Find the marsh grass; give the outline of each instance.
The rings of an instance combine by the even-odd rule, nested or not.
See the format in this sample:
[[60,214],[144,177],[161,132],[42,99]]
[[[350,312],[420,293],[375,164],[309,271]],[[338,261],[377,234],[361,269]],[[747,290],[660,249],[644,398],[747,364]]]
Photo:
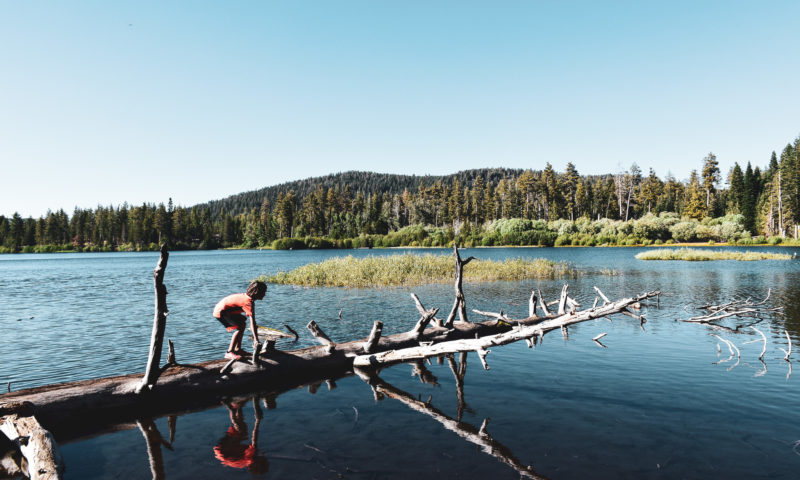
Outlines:
[[636,255],[636,258],[642,260],[672,260],[695,261],[728,260],[746,261],[767,260],[788,260],[792,258],[789,254],[781,254],[758,252],[744,252],[681,248],[679,249],[660,249],[643,252]]
[[[330,258],[322,262],[308,264],[287,272],[281,272],[261,279],[271,283],[305,286],[371,287],[422,285],[432,283],[448,283],[453,281],[455,266],[452,256],[407,254],[386,256],[370,256],[357,259],[352,256]],[[544,259],[525,259],[517,258],[500,261],[484,260],[473,260],[464,267],[464,282],[485,282],[503,280],[546,279],[575,276],[577,272],[564,262],[556,262]]]

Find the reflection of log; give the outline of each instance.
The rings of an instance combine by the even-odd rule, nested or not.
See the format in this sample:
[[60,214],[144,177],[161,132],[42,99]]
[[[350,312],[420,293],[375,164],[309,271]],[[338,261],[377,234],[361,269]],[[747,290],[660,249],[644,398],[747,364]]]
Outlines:
[[482,353],[490,346],[501,345],[536,336],[541,337],[549,331],[570,325],[622,312],[630,305],[655,295],[659,292],[650,292],[637,297],[624,299],[605,304],[601,307],[564,315],[533,324],[524,325],[525,322],[532,323],[532,319],[519,320],[520,326],[506,332],[479,338],[448,341],[436,344],[388,351],[371,355],[359,355],[354,360],[354,367],[364,367],[397,362],[463,351],[477,351],[481,357],[482,363],[486,354]]
[[167,313],[168,313],[166,302],[167,290],[163,283],[164,275],[169,255],[165,244],[161,246],[159,260],[156,267],[153,272],[155,295],[155,312],[148,359],[146,371],[141,383],[136,392],[152,389],[155,384],[160,372],[159,365],[161,357]]
[[42,427],[38,421],[32,414],[33,406],[29,403],[23,402],[12,404],[4,404],[0,409],[0,431],[17,446],[27,462],[28,477],[32,479],[61,479],[64,469],[64,464],[53,435]]
[[510,449],[496,440],[485,431],[486,420],[480,430],[469,424],[458,421],[450,417],[431,405],[430,400],[424,402],[415,398],[410,394],[391,385],[376,376],[372,376],[362,371],[356,370],[357,374],[372,387],[374,391],[382,395],[399,401],[416,411],[426,414],[440,423],[447,429],[455,433],[466,440],[480,447],[483,452],[493,456],[503,463],[513,468],[522,476],[526,478],[540,479],[544,478],[536,473],[531,466],[523,465],[513,454]]
[[461,421],[465,410],[471,411],[467,405],[464,396],[464,381],[467,365],[467,352],[461,352],[459,363],[457,366],[453,355],[448,353],[447,358],[449,366],[454,376],[456,384],[457,400],[457,421]]

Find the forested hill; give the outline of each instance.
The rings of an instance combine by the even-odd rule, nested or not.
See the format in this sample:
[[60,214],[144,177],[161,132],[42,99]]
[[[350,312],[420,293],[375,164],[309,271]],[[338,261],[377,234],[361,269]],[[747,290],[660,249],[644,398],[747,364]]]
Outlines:
[[510,179],[518,177],[523,171],[522,169],[494,168],[485,168],[460,171],[454,174],[439,176],[426,175],[422,176],[356,171],[350,171],[293,181],[237,194],[223,199],[195,205],[199,208],[209,208],[212,218],[219,219],[224,214],[235,215],[248,212],[253,208],[260,208],[265,199],[271,205],[276,205],[279,192],[285,193],[293,190],[298,198],[303,198],[312,193],[321,186],[326,192],[330,187],[343,193],[348,186],[353,196],[359,193],[366,197],[373,193],[401,194],[406,189],[410,192],[417,192],[420,185],[430,186],[438,181],[449,187],[456,179],[462,185],[470,185],[480,176],[487,184],[496,184],[502,179]]

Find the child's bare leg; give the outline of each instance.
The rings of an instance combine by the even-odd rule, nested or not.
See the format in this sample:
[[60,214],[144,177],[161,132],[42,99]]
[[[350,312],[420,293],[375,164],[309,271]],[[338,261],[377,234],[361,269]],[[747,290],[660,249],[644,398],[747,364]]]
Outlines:
[[243,338],[244,332],[243,330],[237,329],[232,336],[228,351],[230,352],[234,352],[240,349],[242,340]]

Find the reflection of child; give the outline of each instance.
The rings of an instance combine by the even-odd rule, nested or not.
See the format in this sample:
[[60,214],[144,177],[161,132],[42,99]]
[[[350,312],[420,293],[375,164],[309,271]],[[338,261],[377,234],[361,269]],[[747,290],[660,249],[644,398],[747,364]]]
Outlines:
[[250,444],[246,445],[241,442],[248,441],[247,428],[243,418],[241,404],[237,403],[226,404],[229,411],[231,426],[213,449],[216,458],[225,466],[233,468],[247,468],[253,473],[262,474],[269,470],[268,460],[257,452],[257,437],[258,419],[254,428]]
[[266,283],[259,281],[254,281],[248,287],[245,293],[233,294],[224,298],[217,303],[213,311],[213,316],[230,331],[235,331],[232,336],[225,358],[238,360],[247,353],[241,349],[246,320],[250,320],[250,327],[256,344],[259,340],[254,309],[254,301],[263,299],[267,290]]

